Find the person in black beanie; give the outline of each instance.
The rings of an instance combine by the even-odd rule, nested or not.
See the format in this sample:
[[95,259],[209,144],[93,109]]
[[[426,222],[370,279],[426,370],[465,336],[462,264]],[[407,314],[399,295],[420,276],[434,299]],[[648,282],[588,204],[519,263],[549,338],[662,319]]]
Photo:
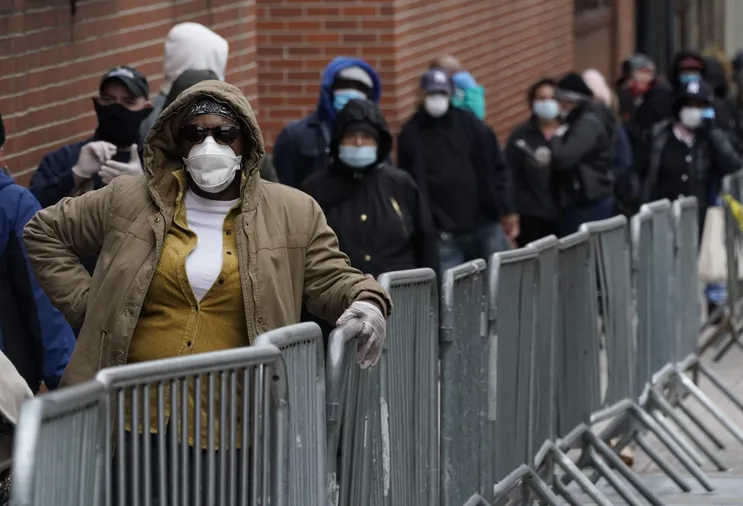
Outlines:
[[640,168],[642,179],[642,201],[646,202],[666,198],[673,200],[680,196],[695,196],[698,201],[700,239],[707,208],[711,205],[719,192],[723,176],[741,169],[743,161],[727,134],[705,113],[712,105],[714,98],[713,89],[705,81],[691,81],[675,94],[672,104],[673,119],[658,123],[654,126],[647,147],[647,156]]
[[615,122],[606,121],[604,117],[606,108],[601,104],[592,101],[593,93],[578,73],[569,73],[559,81],[556,90],[556,97],[560,103],[564,124],[550,140],[549,145],[552,155],[553,178],[552,185],[560,211],[560,235],[565,236],[577,231],[583,223],[607,218],[612,215],[614,203],[613,194],[614,184],[612,170],[614,152]]

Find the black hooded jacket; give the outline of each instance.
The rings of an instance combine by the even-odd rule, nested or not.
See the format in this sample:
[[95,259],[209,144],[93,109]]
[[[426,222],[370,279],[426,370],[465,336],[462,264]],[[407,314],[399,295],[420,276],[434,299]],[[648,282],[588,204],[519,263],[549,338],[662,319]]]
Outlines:
[[[351,100],[335,119],[330,146],[331,163],[329,167],[311,175],[303,182],[302,189],[317,201],[325,213],[328,223],[338,237],[340,249],[348,255],[352,266],[375,277],[385,272],[423,267],[438,270],[437,238],[429,209],[412,178],[406,173],[386,163],[392,148],[392,138],[388,126],[377,105],[367,100]],[[363,123],[372,127],[378,140],[377,162],[369,168],[357,169],[346,166],[338,157],[339,143],[349,126],[355,123]]]
[[570,112],[566,119],[566,132],[561,136],[554,136],[549,143],[552,154],[553,184],[558,204],[562,207],[580,206],[601,201],[613,194],[614,186],[613,165],[616,122],[610,117],[611,113],[603,104],[592,102],[583,102]]

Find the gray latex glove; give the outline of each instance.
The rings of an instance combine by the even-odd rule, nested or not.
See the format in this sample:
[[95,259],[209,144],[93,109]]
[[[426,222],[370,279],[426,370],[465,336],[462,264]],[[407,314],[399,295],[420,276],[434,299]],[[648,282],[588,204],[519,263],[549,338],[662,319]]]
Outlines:
[[361,301],[356,301],[346,310],[336,322],[336,326],[355,323],[360,329],[357,335],[359,342],[357,360],[363,370],[364,369],[377,364],[381,356],[386,338],[386,321],[381,311],[372,303]]
[[95,141],[84,145],[81,150],[77,161],[72,170],[73,174],[83,179],[89,179],[100,170],[104,163],[111,159],[115,155],[117,148],[113,144],[103,141]]

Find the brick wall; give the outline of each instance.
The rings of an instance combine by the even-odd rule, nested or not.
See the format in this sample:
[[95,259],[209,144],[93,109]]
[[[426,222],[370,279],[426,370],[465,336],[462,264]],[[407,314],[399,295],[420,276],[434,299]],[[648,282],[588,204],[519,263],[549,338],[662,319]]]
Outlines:
[[487,90],[488,120],[502,136],[525,116],[524,90],[532,82],[545,75],[557,74],[570,68],[573,62],[572,29],[572,0],[348,0],[341,2],[309,0],[257,0],[258,9],[259,119],[269,146],[284,123],[309,113],[316,105],[321,74],[328,61],[337,55],[364,57],[380,73],[383,83],[382,106],[393,129],[397,128],[412,112],[417,98],[418,78],[434,57],[449,53],[456,55]]
[[162,47],[165,36],[174,23],[188,20],[205,24],[227,39],[230,44],[227,79],[240,86],[251,97],[257,96],[257,67],[255,61],[255,2],[251,0],[77,0],[74,18],[71,10],[72,0],[13,0],[9,9],[7,0],[0,4],[0,108],[9,137],[5,146],[6,160],[20,182],[25,183],[43,155],[58,146],[86,138],[95,129],[96,121],[90,98],[96,94],[100,78],[106,70],[117,65],[126,64],[139,68],[150,80],[151,91],[157,92],[162,81]]
[[[317,102],[321,72],[329,60],[338,55],[362,56],[378,70],[383,80],[383,108],[394,129],[412,113],[417,94],[418,77],[432,58],[445,53],[455,54],[487,89],[488,121],[502,137],[527,115],[524,93],[527,86],[544,75],[558,75],[574,66],[573,0],[76,0],[77,13],[71,13],[72,0],[6,0],[0,3],[0,109],[10,136],[5,148],[7,161],[22,183],[26,181],[43,154],[63,144],[84,138],[94,130],[95,118],[89,98],[96,94],[99,76],[112,66],[130,63],[147,74],[154,95],[162,82],[162,41],[173,23],[195,20],[208,26],[230,41],[227,80],[242,88],[256,108],[269,148],[283,124],[311,112]],[[627,36],[616,44],[625,51]]]

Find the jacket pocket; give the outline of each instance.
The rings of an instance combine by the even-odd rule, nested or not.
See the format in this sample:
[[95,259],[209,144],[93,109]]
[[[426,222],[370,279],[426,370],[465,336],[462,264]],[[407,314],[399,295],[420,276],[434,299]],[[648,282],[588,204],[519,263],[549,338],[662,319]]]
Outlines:
[[409,237],[408,229],[402,210],[397,201],[394,197],[390,197],[390,202],[394,211],[397,215],[400,220],[403,232],[405,237]]

